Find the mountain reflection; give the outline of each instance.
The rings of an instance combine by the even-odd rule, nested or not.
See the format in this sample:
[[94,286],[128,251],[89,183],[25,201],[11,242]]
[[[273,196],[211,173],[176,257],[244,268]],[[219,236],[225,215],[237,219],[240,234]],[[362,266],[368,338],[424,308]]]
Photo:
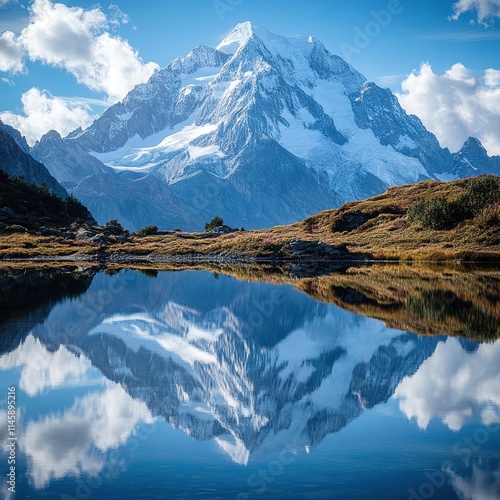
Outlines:
[[[283,449],[285,442],[296,453],[313,450],[327,435],[341,430],[365,411],[396,396],[402,412],[424,429],[432,419],[440,419],[453,431],[474,420],[488,425],[500,421],[498,390],[499,382],[500,342],[486,344],[437,336],[425,337],[386,327],[382,322],[314,300],[290,286],[243,282],[221,275],[216,278],[208,272],[159,273],[155,279],[134,271],[123,271],[113,276],[99,273],[81,295],[55,302],[43,322],[29,324],[30,332],[1,347],[0,370],[19,369],[19,388],[32,397],[70,386],[89,387],[62,411],[49,411],[24,421],[20,445],[28,460],[31,483],[39,489],[63,476],[96,475],[104,468],[106,453],[123,445],[138,426],[159,418],[197,440],[212,440],[235,462],[241,464]],[[460,477],[453,479],[463,489]]]

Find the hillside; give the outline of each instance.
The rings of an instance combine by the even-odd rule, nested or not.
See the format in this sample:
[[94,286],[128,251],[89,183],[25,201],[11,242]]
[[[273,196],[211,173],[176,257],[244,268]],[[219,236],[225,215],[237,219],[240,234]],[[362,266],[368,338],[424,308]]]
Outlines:
[[52,193],[46,185],[40,186],[27,182],[24,178],[16,177],[10,177],[7,173],[0,169],[0,230],[7,234],[18,231],[33,230],[43,227],[63,227],[78,221],[96,224],[90,212],[75,198],[70,195],[64,199]]
[[[433,181],[391,188],[383,194],[363,201],[347,203],[340,208],[324,211],[295,224],[254,231],[234,231],[228,234],[204,233],[188,233],[180,231],[161,232],[144,236],[139,234],[120,238],[120,241],[101,239],[94,244],[84,247],[74,242],[77,230],[72,238],[58,236],[50,238],[39,233],[14,235],[0,240],[0,255],[23,257],[51,255],[56,256],[84,254],[99,254],[101,259],[141,259],[149,261],[187,260],[244,261],[316,261],[320,269],[325,267],[325,262],[335,260],[391,259],[400,260],[479,260],[500,261],[500,178],[496,176],[482,176],[445,183]],[[445,228],[433,227],[436,220],[439,227],[444,224]]]

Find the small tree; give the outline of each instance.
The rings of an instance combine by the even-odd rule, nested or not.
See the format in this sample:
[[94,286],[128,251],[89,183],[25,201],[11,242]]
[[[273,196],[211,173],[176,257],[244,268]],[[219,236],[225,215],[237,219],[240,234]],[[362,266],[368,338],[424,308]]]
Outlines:
[[223,225],[224,223],[223,219],[219,216],[217,215],[209,222],[205,223],[204,227],[206,232],[211,232],[217,228],[219,226]]
[[154,225],[149,225],[151,226],[147,226],[137,231],[137,235],[142,237],[144,236],[157,234],[158,230],[158,226]]
[[115,219],[109,221],[105,224],[104,228],[114,234],[121,234],[125,233],[125,231],[122,225]]

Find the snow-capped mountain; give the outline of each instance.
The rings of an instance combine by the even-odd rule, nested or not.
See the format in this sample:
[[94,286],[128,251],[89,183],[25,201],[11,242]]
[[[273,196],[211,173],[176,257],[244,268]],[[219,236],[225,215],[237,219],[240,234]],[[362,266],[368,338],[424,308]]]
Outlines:
[[149,81],[134,88],[123,101],[111,107],[86,130],[78,129],[63,139],[49,132],[35,147],[32,153],[41,161],[86,204],[100,223],[115,217],[131,228],[153,223],[165,228],[201,229],[203,222],[219,214],[231,225],[252,228],[292,222],[318,211],[336,206],[346,201],[380,193],[389,186],[429,178],[445,180],[487,172],[500,172],[500,160],[481,153],[480,143],[475,146],[468,142],[458,155],[442,149],[434,135],[428,132],[417,117],[407,115],[391,92],[371,83],[341,58],[332,54],[315,37],[282,37],[247,22],[238,25],[216,48],[200,46],[152,75]]

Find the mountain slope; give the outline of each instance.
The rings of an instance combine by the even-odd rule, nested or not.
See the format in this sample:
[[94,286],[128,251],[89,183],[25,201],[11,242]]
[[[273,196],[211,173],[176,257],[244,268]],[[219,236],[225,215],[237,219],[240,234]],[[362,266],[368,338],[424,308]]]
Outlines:
[[0,229],[9,234],[17,230],[23,232],[27,229],[31,230],[43,227],[62,227],[67,226],[78,221],[90,224],[96,224],[95,220],[85,206],[72,196],[68,196],[64,199],[54,194],[46,186],[40,187],[33,183],[28,183],[23,179],[9,177],[4,171],[0,170]]
[[[179,225],[186,229],[201,229],[204,222],[218,213],[231,225],[253,228],[293,222],[320,210],[337,206],[344,202],[382,193],[387,187],[427,179],[443,180],[500,171],[500,159],[488,157],[478,141],[468,144],[456,155],[441,148],[435,136],[428,132],[417,117],[407,115],[391,92],[371,83],[341,58],[332,54],[314,37],[281,37],[248,22],[240,24],[215,48],[200,46],[152,75],[149,81],[134,88],[123,101],[111,107],[86,130],[77,130],[58,142],[56,155],[49,143],[54,140],[49,133],[34,147],[34,154],[94,212],[100,221],[116,217],[132,229],[148,223],[147,214],[158,210],[158,202],[165,213],[153,221],[164,229]],[[165,195],[156,201],[139,187],[144,179],[155,179]],[[114,191],[115,179],[120,179],[121,198],[108,197],[106,208],[100,208],[99,197]],[[79,164],[68,179],[64,158],[69,155]],[[127,207],[140,196],[142,209],[129,211]],[[173,205],[184,207],[177,219]]]
[[33,158],[29,153],[29,148],[26,142],[19,132],[11,127],[4,124],[0,120],[0,169],[11,176],[22,177],[28,182],[32,182],[40,186],[44,183],[51,192],[63,198],[67,197],[67,192],[49,172],[45,166]]

